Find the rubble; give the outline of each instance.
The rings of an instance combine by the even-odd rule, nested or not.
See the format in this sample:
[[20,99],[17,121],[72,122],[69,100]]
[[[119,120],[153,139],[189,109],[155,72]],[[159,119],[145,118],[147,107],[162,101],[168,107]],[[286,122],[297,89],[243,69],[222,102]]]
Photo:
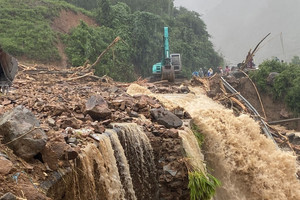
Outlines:
[[[0,166],[0,187],[0,196],[9,191],[18,196],[37,198],[40,194],[35,184],[44,183],[49,181],[50,174],[61,173],[61,170],[70,169],[73,162],[81,152],[81,149],[90,143],[94,143],[99,140],[99,136],[109,128],[111,123],[136,123],[151,134],[152,138],[164,138],[164,145],[176,139],[176,145],[179,146],[178,132],[171,127],[180,127],[183,119],[190,117],[189,114],[180,109],[172,111],[165,110],[159,101],[153,97],[142,95],[130,96],[125,92],[129,84],[115,82],[109,77],[97,78],[78,73],[82,78],[71,77],[72,73],[51,67],[37,66],[29,67],[22,65],[23,70],[19,71],[10,92],[6,95],[0,95],[0,141],[0,152],[8,152],[7,157],[0,155],[1,161],[5,162],[5,169]],[[41,141],[38,145],[33,145],[36,149],[18,149],[12,146],[14,144],[31,137],[30,142]],[[170,93],[189,93],[188,87],[166,86],[161,85],[157,88],[167,87]],[[151,114],[151,109],[163,109],[162,119],[154,120]],[[16,186],[14,179],[1,178],[2,168],[4,176],[11,177],[19,173],[17,180],[23,183]],[[6,148],[5,144],[11,147],[17,155],[22,155],[22,157],[16,156]],[[179,172],[174,179],[179,180],[185,175]],[[169,182],[164,179],[166,189]],[[42,194],[39,199],[47,199]],[[12,114],[17,111],[24,114]],[[175,168],[183,164],[177,163]],[[7,129],[13,130],[8,134]],[[21,135],[20,139],[13,140]],[[166,166],[170,161],[165,161]],[[24,195],[19,191],[24,190]],[[15,134],[15,137],[7,136]],[[174,185],[174,189],[179,188]],[[171,159],[175,160],[174,155]]]

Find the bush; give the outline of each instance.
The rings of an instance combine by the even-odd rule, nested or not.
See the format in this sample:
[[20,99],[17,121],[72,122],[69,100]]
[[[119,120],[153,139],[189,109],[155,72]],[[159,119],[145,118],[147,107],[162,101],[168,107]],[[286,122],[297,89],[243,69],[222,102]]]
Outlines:
[[205,175],[201,172],[199,171],[195,171],[193,172],[189,172],[189,183],[188,187],[190,190],[190,199],[193,200],[210,200],[214,195],[217,187],[220,186],[220,183],[216,178],[209,174]]
[[[87,59],[90,63],[94,63],[101,52],[104,51],[115,38],[113,31],[113,29],[105,27],[89,27],[86,23],[82,21],[79,26],[71,30],[70,34],[65,34],[63,37],[64,42],[66,45],[66,50],[67,55],[73,66],[82,66]],[[118,81],[131,81],[135,80],[135,75],[133,65],[129,63],[130,51],[129,47],[120,41],[114,45],[101,59],[99,63],[95,67],[96,71],[96,75],[100,76],[107,75]]]
[[[283,63],[274,60],[270,61],[271,60],[263,62],[259,67],[259,70],[253,72],[249,75],[255,82],[259,89],[264,92],[268,92],[273,95],[274,99],[284,99],[284,101],[291,110],[295,112],[295,114],[300,114],[300,85],[299,87],[300,79],[300,67],[299,65]],[[275,79],[274,83],[272,87],[267,85],[267,78],[270,72],[278,72],[279,74]]]

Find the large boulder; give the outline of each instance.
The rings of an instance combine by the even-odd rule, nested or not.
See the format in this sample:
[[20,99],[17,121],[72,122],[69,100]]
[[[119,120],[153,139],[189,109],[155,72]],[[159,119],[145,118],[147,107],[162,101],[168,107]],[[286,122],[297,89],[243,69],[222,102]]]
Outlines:
[[98,94],[93,96],[92,96],[87,100],[86,105],[86,113],[90,115],[91,116],[93,120],[98,120],[98,121],[112,117],[111,116],[111,111],[108,107],[108,105],[104,98]]
[[44,149],[45,145],[46,145],[47,137],[44,131],[40,127],[39,121],[37,119],[30,111],[22,106],[18,106],[10,111],[4,114],[0,119],[0,134],[3,138],[2,143],[6,144],[13,150],[15,154],[27,160],[32,158]]
[[160,124],[165,126],[167,128],[177,128],[181,126],[182,126],[183,123],[181,119],[171,112],[162,108],[158,109],[152,109],[151,112],[152,117]]

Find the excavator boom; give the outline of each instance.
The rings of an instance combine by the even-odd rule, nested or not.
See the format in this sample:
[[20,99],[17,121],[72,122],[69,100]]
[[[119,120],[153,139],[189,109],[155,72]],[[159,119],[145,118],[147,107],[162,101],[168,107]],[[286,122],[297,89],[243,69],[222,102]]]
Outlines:
[[167,80],[170,82],[174,82],[175,78],[175,73],[177,74],[181,72],[181,65],[180,54],[170,54],[169,42],[169,38],[168,27],[164,27],[163,44],[163,56],[161,62],[154,64],[152,68],[152,74],[157,77],[160,77],[161,80]]

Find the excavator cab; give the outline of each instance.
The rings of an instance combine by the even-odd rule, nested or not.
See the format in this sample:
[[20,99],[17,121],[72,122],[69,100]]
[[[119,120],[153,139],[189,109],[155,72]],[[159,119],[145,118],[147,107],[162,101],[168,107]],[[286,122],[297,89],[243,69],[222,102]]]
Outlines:
[[18,64],[16,59],[4,51],[0,45],[0,85],[1,91],[2,93],[4,89],[10,87],[12,84],[12,82],[17,72],[18,68]]
[[162,80],[167,80],[170,82],[174,82],[175,80],[175,74],[180,74],[181,70],[181,59],[180,54],[176,53],[171,54],[169,53],[170,49],[169,44],[169,38],[168,27],[164,27],[163,44],[163,54],[162,61],[153,65],[152,68],[153,79],[156,80],[159,78]]

